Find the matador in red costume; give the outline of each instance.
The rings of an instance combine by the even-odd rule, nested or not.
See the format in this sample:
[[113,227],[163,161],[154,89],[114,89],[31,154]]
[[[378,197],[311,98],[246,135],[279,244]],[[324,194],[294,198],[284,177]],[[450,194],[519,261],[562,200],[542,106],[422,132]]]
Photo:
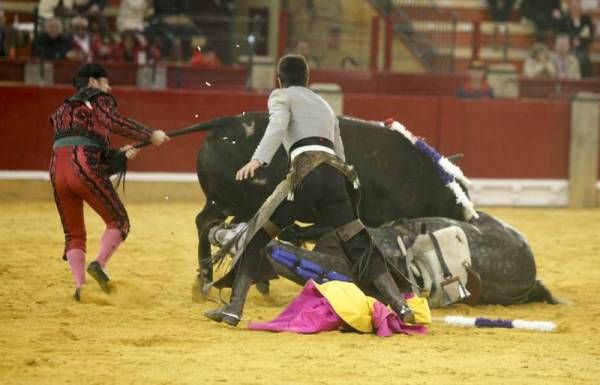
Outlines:
[[[55,200],[65,235],[65,245],[63,257],[69,263],[75,282],[76,287],[74,298],[80,300],[80,288],[85,282],[86,231],[84,222],[83,203],[85,202],[105,221],[106,227],[100,241],[100,249],[95,260],[88,265],[87,271],[99,284],[103,291],[109,292],[109,276],[105,269],[107,263],[114,252],[127,237],[130,227],[127,213],[108,175],[105,159],[110,146],[108,134],[111,132],[135,140],[150,140],[154,145],[159,145],[168,140],[168,136],[161,130],[152,130],[137,122],[121,115],[117,112],[115,99],[110,93],[110,87],[106,70],[98,64],[89,64],[80,68],[74,78],[73,83],[77,90],[75,94],[64,102],[49,118],[55,133],[50,169],[50,176],[54,192]],[[128,158],[133,158],[138,150],[129,145],[120,150],[125,151]]]

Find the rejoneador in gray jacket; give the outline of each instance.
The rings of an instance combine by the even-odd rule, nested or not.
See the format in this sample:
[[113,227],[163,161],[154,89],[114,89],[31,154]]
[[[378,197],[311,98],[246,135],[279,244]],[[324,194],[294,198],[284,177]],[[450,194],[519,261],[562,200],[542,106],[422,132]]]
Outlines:
[[253,177],[258,168],[269,164],[282,143],[291,158],[291,171],[286,180],[281,183],[246,227],[241,250],[236,253],[235,265],[220,282],[229,282],[230,274],[234,277],[229,305],[204,313],[209,319],[235,326],[240,322],[247,293],[253,281],[257,279],[261,262],[261,251],[279,231],[307,213],[317,211],[319,225],[329,226],[335,229],[341,241],[344,252],[353,266],[354,281],[362,290],[373,293],[388,305],[406,322],[414,322],[414,316],[389,272],[381,254],[372,241],[362,222],[357,218],[349,192],[347,180],[357,178],[352,168],[345,164],[345,158],[337,117],[327,102],[308,88],[309,69],[304,57],[297,55],[286,55],[278,62],[278,77],[281,88],[271,92],[268,103],[270,120],[264,135],[250,161],[236,173],[236,179],[240,181]]

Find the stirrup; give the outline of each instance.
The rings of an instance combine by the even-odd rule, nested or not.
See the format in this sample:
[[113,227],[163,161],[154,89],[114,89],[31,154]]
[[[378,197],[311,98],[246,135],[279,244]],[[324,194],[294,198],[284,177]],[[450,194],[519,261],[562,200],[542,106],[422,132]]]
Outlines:
[[241,320],[243,318],[242,317],[234,313],[222,312],[223,318],[222,316],[222,321],[226,323],[231,326],[237,326]]

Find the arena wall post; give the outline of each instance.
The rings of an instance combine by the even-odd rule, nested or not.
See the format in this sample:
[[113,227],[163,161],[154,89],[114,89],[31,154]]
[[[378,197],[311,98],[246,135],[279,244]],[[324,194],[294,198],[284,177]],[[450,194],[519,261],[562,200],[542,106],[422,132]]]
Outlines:
[[571,130],[569,172],[570,208],[588,208],[597,206],[597,191],[596,187],[598,176],[598,149],[600,122],[600,94],[586,93],[579,93],[572,99],[571,110]]
[[25,84],[29,85],[44,86],[54,85],[54,63],[50,61],[32,61],[25,64],[24,79]]

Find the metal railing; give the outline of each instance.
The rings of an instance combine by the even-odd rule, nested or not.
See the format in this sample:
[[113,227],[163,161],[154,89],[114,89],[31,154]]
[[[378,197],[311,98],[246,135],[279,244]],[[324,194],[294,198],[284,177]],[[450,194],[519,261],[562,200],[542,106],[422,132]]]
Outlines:
[[393,24],[394,36],[400,39],[429,72],[440,73],[453,73],[455,68],[454,61],[456,46],[458,18],[455,12],[444,10],[437,6],[435,0],[369,0],[385,17],[390,17]]

